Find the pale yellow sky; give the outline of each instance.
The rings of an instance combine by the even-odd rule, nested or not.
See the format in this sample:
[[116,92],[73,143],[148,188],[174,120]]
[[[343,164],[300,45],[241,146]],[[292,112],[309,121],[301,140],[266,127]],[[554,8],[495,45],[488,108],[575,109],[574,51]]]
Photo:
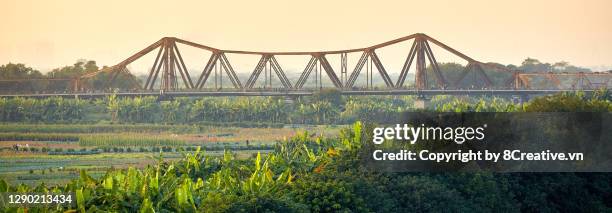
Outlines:
[[[24,63],[44,71],[54,67],[72,64],[78,59],[93,59],[104,65],[115,64],[164,36],[173,36],[223,49],[274,51],[294,51],[327,50],[362,47],[419,32],[425,33],[478,60],[518,64],[527,56],[550,62],[565,60],[577,65],[586,66],[612,65],[612,0],[514,0],[503,1],[481,0],[396,1],[372,0],[367,1],[355,0],[340,1],[324,0],[291,1],[287,0],[227,1],[165,1],[149,0],[143,1],[107,0],[103,1],[83,0],[0,0],[0,63]],[[382,58],[383,62],[397,63],[390,68],[399,67],[409,51],[402,47]],[[184,50],[190,60],[188,67],[199,70],[206,61],[206,56]],[[289,69],[302,69],[305,63],[286,65]],[[455,59],[442,57],[439,61],[452,61]],[[153,61],[146,61],[141,66],[151,65]],[[239,64],[247,61],[235,59]]]

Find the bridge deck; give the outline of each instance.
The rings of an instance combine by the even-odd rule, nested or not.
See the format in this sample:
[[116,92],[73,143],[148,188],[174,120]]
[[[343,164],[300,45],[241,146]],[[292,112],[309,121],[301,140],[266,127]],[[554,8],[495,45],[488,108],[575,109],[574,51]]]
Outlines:
[[[587,93],[591,93],[597,90],[530,90],[494,89],[492,90],[351,90],[339,91],[343,95],[351,96],[368,95],[413,95],[422,96],[445,95],[458,95],[481,96],[512,96],[516,95],[520,96],[529,95],[543,95],[564,92],[576,92],[581,91]],[[234,91],[146,91],[120,92],[114,93],[118,96],[125,97],[150,96],[176,97],[221,96],[309,96],[314,94],[318,91],[308,91],[304,90],[300,91],[295,90],[263,91],[239,91]],[[100,92],[98,93],[53,93],[31,94],[0,94],[0,97],[10,98],[13,97],[22,97],[43,98],[47,97],[84,98],[98,98],[108,96],[114,94],[109,92]]]

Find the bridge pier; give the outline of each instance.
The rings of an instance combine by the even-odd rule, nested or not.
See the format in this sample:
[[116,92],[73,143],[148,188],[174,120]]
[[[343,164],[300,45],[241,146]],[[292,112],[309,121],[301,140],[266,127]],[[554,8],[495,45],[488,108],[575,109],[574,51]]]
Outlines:
[[521,105],[529,101],[530,98],[529,95],[524,94],[522,95],[513,95],[512,98],[512,102],[515,104],[521,104]]
[[295,101],[296,102],[298,97],[294,96],[284,96],[284,103],[291,106],[294,105]]
[[417,96],[417,97],[414,101],[414,108],[417,109],[426,109],[430,104],[431,100],[432,99],[424,96]]

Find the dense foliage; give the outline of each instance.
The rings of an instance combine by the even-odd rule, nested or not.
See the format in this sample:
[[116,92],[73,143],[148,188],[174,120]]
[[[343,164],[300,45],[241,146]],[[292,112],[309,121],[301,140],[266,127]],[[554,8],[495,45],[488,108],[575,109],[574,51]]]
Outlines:
[[83,110],[84,110],[87,101],[76,99],[66,99],[53,97],[51,98],[41,99],[19,98],[10,99],[0,98],[0,120],[3,121],[42,122],[64,122],[77,121],[83,118],[84,114]]
[[281,98],[265,97],[203,98],[179,98],[168,101],[158,101],[154,96],[144,97],[125,98],[112,95],[103,99],[90,100],[66,99],[56,97],[43,99],[19,98],[0,98],[0,121],[7,122],[52,123],[98,123],[102,121],[124,123],[201,124],[211,123],[234,123],[251,124],[256,127],[258,123],[276,124],[281,123],[318,124],[351,123],[359,119],[366,119],[378,117],[372,115],[389,114],[405,111],[412,108],[412,97],[393,98],[387,97],[356,97],[344,98],[332,91],[332,95],[301,98],[289,101]]
[[[364,167],[358,156],[364,141],[368,141],[369,126],[357,121],[350,129],[345,129],[336,138],[324,138],[304,133],[276,145],[274,152],[247,160],[238,160],[228,151],[221,158],[207,156],[198,150],[194,152],[185,152],[182,160],[174,162],[161,161],[161,155],[159,163],[141,170],[132,168],[108,171],[102,178],[93,178],[82,170],[80,177],[65,185],[59,186],[46,186],[43,182],[40,186],[14,185],[0,180],[0,192],[75,192],[77,205],[71,208],[81,211],[172,212],[240,212],[244,211],[259,212],[275,211],[280,212],[377,212],[381,211],[424,212],[466,211],[479,212],[532,212],[536,211],[551,212],[612,212],[612,176],[608,173],[494,173],[483,172],[469,173],[384,173],[370,170]],[[450,99],[434,100],[439,110],[454,111],[598,111],[609,112],[612,105],[606,92],[590,96],[579,94],[566,94],[537,98],[524,105],[514,105],[493,101],[477,101],[473,103]],[[29,212],[64,211],[70,207],[49,206],[42,209],[28,209]],[[4,211],[15,212],[21,209],[13,208]]]
[[612,111],[612,95],[609,91],[603,90],[599,90],[590,95],[587,95],[581,92],[575,93],[561,93],[554,95],[537,97],[530,101],[524,104],[516,104],[507,100],[498,98],[484,99],[478,99],[460,98],[448,96],[437,96],[432,99],[433,110],[440,112],[607,112]]
[[[267,97],[201,98],[179,98],[168,101],[159,101],[154,97],[143,97],[125,98],[112,95],[103,99],[90,100],[66,99],[55,97],[42,99],[22,98],[0,98],[0,122],[50,123],[132,123],[165,124],[236,125],[245,127],[278,126],[285,124],[349,124],[357,121],[384,120],[405,111],[414,110],[414,98],[409,96],[399,97],[343,97],[333,90],[322,92],[312,97],[305,97],[289,101],[281,98]],[[507,99],[492,97],[479,98],[440,96],[432,97],[430,110],[445,112],[504,112],[537,111],[606,111],[610,109],[610,94],[606,91],[600,91],[590,95],[579,93],[563,93],[558,95],[538,97],[526,104],[516,104]],[[193,129],[187,125],[185,129]]]

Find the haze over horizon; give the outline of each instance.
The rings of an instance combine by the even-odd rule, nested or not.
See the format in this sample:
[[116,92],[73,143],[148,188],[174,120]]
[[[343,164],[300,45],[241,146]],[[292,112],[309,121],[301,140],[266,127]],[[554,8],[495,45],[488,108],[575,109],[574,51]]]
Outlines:
[[[13,63],[22,63],[45,72],[53,68],[74,64],[79,59],[96,60],[99,65],[114,65],[164,36],[172,36],[222,49],[256,50],[263,51],[312,51],[356,48],[368,46],[415,33],[423,32],[480,61],[519,65],[527,57],[536,58],[543,62],[567,61],[574,65],[592,68],[612,69],[612,15],[609,11],[612,6],[612,0],[585,0],[495,1],[478,0],[462,1],[442,0],[423,2],[393,1],[326,1],[322,0],[300,1],[227,1],[205,2],[195,1],[173,2],[153,0],[149,1],[87,1],[65,0],[50,1],[14,0],[1,0],[0,5],[3,10],[1,28],[5,30],[0,36],[0,64]],[[409,50],[400,48],[391,52],[381,60],[395,62],[400,67]],[[190,69],[200,69],[208,58],[201,55],[194,54],[188,63]],[[306,63],[287,64],[288,69],[301,69]],[[236,63],[248,65],[253,63],[247,60],[236,59]],[[142,66],[152,65],[152,61],[144,61]]]

